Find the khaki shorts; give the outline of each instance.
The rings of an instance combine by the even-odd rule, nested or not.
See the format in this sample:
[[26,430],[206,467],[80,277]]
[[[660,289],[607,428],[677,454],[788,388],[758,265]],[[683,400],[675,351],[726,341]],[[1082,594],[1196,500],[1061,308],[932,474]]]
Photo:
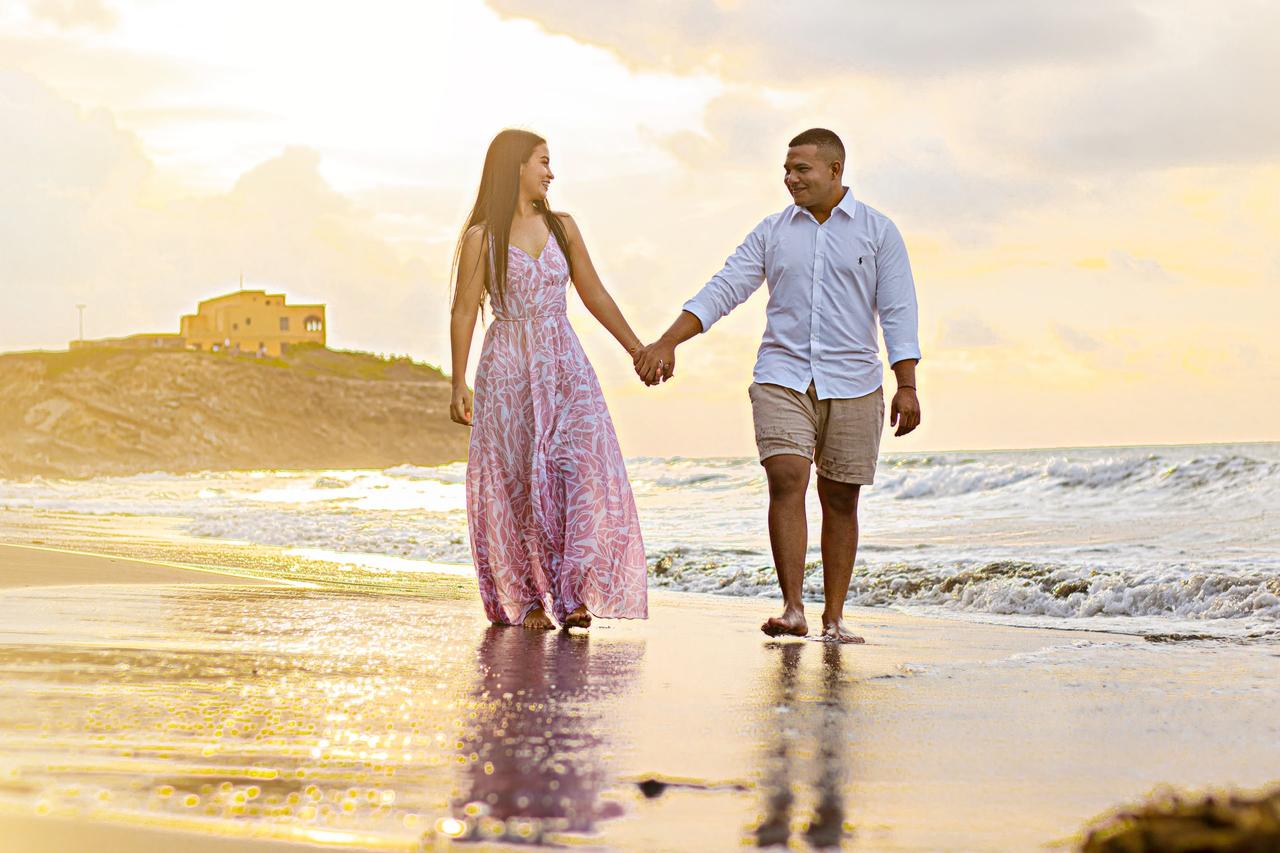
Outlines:
[[749,388],[757,446],[761,462],[772,456],[783,454],[800,455],[815,461],[819,475],[828,479],[849,484],[868,485],[873,483],[884,420],[884,400],[882,387],[862,397],[819,400],[812,383],[805,394],[774,384],[753,383]]

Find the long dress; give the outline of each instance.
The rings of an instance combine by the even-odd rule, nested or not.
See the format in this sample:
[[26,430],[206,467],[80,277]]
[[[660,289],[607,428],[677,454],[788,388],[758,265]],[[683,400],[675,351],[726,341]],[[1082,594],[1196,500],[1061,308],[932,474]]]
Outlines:
[[647,566],[635,504],[616,435],[596,374],[566,316],[568,261],[553,235],[538,259],[511,245],[505,305],[494,305],[494,318],[486,334],[477,368],[466,486],[471,548],[486,616],[496,624],[519,624],[534,607],[541,606],[560,621],[582,604],[594,617],[647,618]]

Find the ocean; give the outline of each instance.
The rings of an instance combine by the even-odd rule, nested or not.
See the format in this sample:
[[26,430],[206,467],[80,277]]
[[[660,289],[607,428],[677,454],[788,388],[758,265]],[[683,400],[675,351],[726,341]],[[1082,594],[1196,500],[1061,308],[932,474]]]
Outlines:
[[[864,490],[860,513],[861,543],[848,603],[995,622],[1145,634],[1152,639],[1198,636],[1243,640],[1280,638],[1280,443],[884,454],[874,486]],[[185,537],[283,547],[301,556],[391,572],[470,572],[464,496],[464,464],[435,467],[400,466],[382,470],[248,471],[175,475],[159,473],[77,480],[0,481],[0,510],[64,525],[76,519],[111,520],[112,536],[128,538],[128,516],[166,517]],[[638,458],[627,460],[645,537],[652,588],[742,596],[777,596],[765,522],[767,495],[763,470],[754,458]],[[819,506],[810,494],[811,537],[805,597],[820,601]]]

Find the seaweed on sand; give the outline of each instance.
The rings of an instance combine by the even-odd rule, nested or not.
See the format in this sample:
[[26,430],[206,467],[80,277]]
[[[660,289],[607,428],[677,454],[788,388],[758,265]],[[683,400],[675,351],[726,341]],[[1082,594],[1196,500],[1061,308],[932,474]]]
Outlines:
[[1253,797],[1235,793],[1208,794],[1192,799],[1173,794],[1162,795],[1137,808],[1118,811],[1102,823],[1088,830],[1081,848],[1081,853],[1273,853],[1280,850],[1280,786]]

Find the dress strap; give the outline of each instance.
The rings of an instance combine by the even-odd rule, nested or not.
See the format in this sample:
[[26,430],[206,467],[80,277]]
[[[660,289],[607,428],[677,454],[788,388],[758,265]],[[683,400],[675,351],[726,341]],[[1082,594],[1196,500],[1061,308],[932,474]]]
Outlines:
[[495,241],[493,235],[485,225],[484,225],[487,238],[489,259],[487,270],[489,280],[486,285],[491,288],[496,280],[496,256]]

